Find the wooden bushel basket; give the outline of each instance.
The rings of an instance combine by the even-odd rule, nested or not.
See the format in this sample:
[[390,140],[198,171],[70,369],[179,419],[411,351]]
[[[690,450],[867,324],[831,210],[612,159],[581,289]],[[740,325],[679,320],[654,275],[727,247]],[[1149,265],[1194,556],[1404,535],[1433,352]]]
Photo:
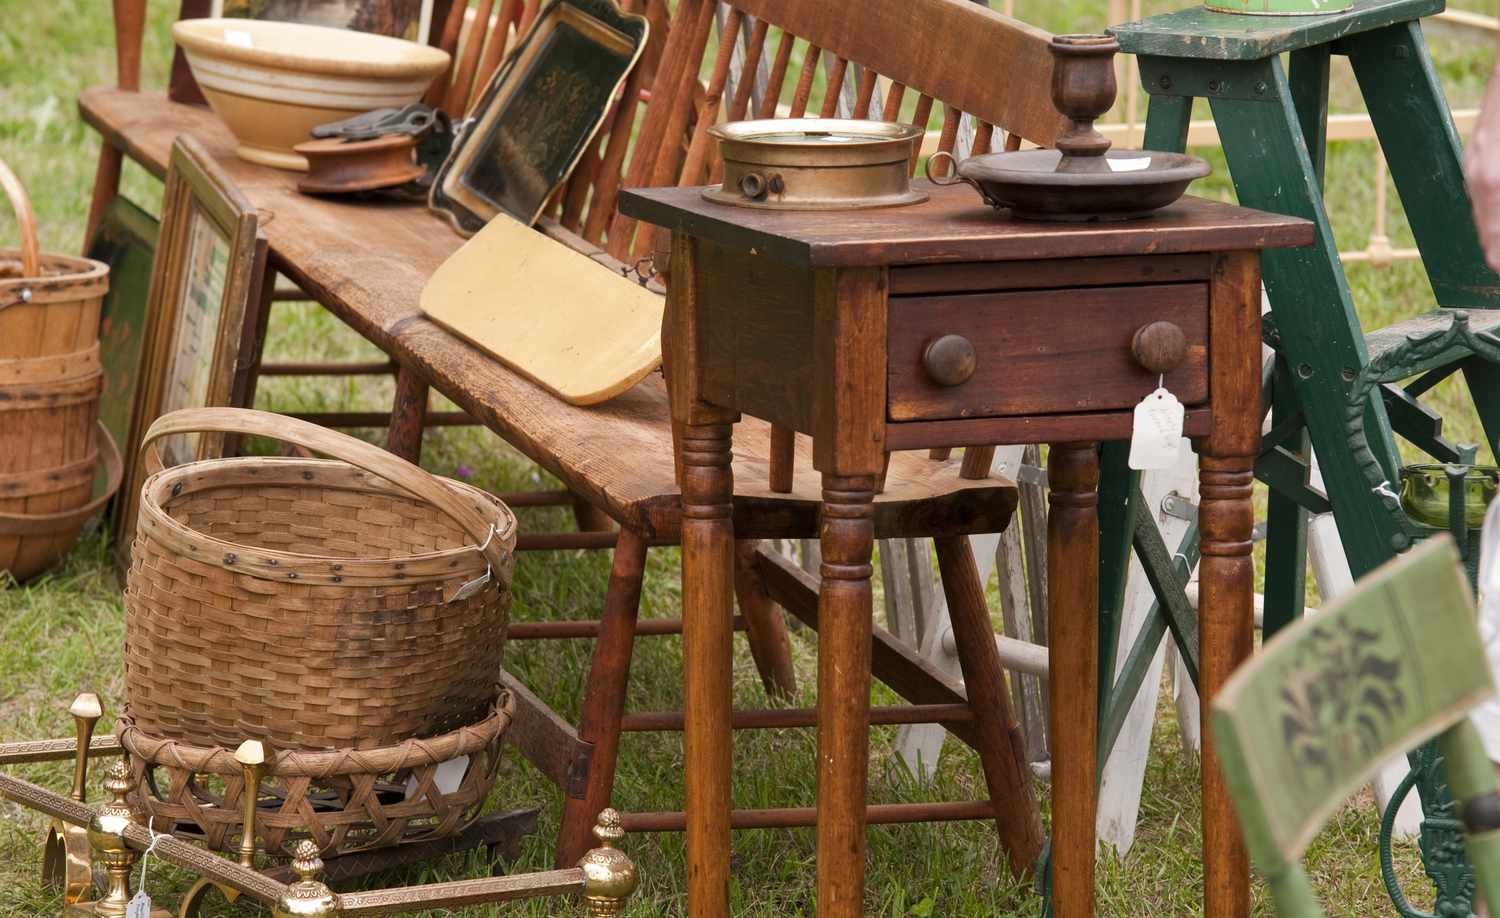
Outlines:
[[[330,460],[249,457],[198,461],[155,472],[144,483],[126,590],[125,670],[127,699],[121,739],[134,759],[138,801],[147,811],[222,848],[238,824],[239,783],[231,752],[246,739],[260,740],[276,753],[269,769],[277,816],[266,823],[284,849],[308,834],[329,854],[458,832],[493,786],[498,749],[512,711],[498,684],[508,620],[517,521],[504,503],[472,486],[436,477],[366,442],[284,416],[240,408],[178,410],[155,421],[142,442],[144,460],[156,458],[153,442],[166,436],[209,432],[270,437],[337,458]],[[439,766],[462,755],[468,760],[441,773]]]
[[[108,434],[97,422],[102,379],[98,340],[100,303],[108,288],[108,266],[89,259],[40,253],[32,207],[19,181],[4,163],[0,161],[0,183],[16,215],[21,237],[21,249],[0,249],[0,568],[22,582],[52,567],[72,546],[83,524],[113,495],[120,481],[120,459]],[[93,499],[96,466],[103,455],[109,482],[102,495]]]

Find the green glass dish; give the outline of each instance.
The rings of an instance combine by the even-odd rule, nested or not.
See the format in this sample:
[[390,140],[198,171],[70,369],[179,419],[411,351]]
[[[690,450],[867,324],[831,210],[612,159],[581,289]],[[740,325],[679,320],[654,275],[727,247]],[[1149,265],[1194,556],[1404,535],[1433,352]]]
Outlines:
[[[1427,526],[1440,529],[1449,529],[1449,484],[1444,465],[1438,464],[1404,466],[1401,471],[1402,487],[1400,497],[1402,508],[1412,520]],[[1486,509],[1500,489],[1500,469],[1488,466],[1468,467],[1465,477],[1465,519],[1468,527],[1474,529],[1482,526]]]

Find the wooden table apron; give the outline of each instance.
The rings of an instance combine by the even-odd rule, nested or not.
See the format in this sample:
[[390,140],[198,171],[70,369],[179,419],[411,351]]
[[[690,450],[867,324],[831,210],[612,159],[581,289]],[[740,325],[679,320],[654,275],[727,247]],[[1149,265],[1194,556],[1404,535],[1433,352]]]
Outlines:
[[[1060,918],[1093,916],[1099,549],[1097,442],[1129,437],[1132,404],[1155,386],[1156,376],[1118,364],[1143,316],[1140,309],[1098,307],[1100,289],[1127,304],[1132,290],[1145,291],[1146,313],[1172,309],[1178,284],[1201,284],[1198,338],[1186,309],[1190,359],[1167,379],[1203,389],[1188,404],[1186,429],[1201,453],[1201,692],[1204,705],[1252,647],[1251,484],[1261,425],[1259,248],[1307,243],[1311,233],[1305,222],[1188,198],[1152,220],[1072,228],[1002,220],[975,206],[967,189],[935,189],[928,205],[864,214],[797,214],[736,210],[703,202],[694,188],[626,191],[621,210],[672,230],[667,324],[668,382],[681,450],[689,913],[699,917],[728,914],[731,788],[731,649],[733,545],[730,450],[733,425],[743,412],[811,435],[823,482],[821,595],[818,658],[818,907],[825,917],[863,914],[872,605],[873,496],[887,450],[993,443],[1050,442],[1049,594],[1054,912]],[[1206,907],[1210,916],[1248,915],[1249,866],[1209,739],[1202,762]],[[909,352],[930,331],[922,317],[949,315],[955,332],[975,341],[980,366],[997,350],[1005,355],[1011,386],[989,385],[981,368],[957,397],[911,379]],[[1028,314],[1052,317],[1045,334],[1024,327]],[[1067,320],[1074,307],[1098,328],[1071,327]],[[1025,364],[1036,348],[1053,351]]]

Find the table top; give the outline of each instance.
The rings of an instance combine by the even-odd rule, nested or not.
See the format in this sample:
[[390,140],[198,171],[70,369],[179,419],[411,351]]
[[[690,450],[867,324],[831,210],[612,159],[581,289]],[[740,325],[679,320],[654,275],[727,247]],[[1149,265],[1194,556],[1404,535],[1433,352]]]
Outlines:
[[1146,218],[1108,223],[1046,223],[1013,219],[991,209],[968,185],[938,186],[920,179],[913,185],[931,195],[926,202],[901,207],[836,211],[796,211],[753,209],[715,203],[704,198],[700,187],[627,189],[620,192],[619,207],[627,215],[732,248],[751,249],[778,260],[809,267],[841,267],[1206,252],[1303,246],[1314,241],[1311,222],[1189,196]]

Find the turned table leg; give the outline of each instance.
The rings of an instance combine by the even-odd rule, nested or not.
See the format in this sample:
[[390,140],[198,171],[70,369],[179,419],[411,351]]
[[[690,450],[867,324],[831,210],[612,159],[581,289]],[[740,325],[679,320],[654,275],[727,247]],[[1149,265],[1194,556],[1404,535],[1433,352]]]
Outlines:
[[855,918],[863,914],[866,831],[866,806],[872,635],[872,573],[874,476],[841,476],[824,473],[821,518],[822,581],[818,612],[818,771],[817,786],[818,914],[824,918]]
[[682,429],[681,443],[683,520],[681,525],[684,683],[684,728],[688,878],[688,912],[696,918],[715,918],[729,915],[730,812],[731,800],[731,679],[733,623],[734,545],[732,518],[731,424],[686,424]]
[[1096,805],[1096,774],[1099,521],[1098,502],[1099,463],[1095,443],[1052,444],[1048,458],[1050,498],[1047,547],[1050,714],[1049,730],[1052,746],[1052,847],[1053,915],[1057,918],[1092,918],[1094,914],[1094,884]]
[[[1214,317],[1210,343],[1211,389],[1215,415],[1211,433],[1200,445],[1200,658],[1199,689],[1203,724],[1209,724],[1211,702],[1229,676],[1252,653],[1254,568],[1251,556],[1254,513],[1252,504],[1253,464],[1260,444],[1261,392],[1257,376],[1261,366],[1260,264],[1257,252],[1236,252],[1218,257],[1211,282]],[[1222,775],[1211,731],[1203,730],[1201,764],[1205,916],[1209,918],[1238,918],[1250,912],[1250,861]]]

